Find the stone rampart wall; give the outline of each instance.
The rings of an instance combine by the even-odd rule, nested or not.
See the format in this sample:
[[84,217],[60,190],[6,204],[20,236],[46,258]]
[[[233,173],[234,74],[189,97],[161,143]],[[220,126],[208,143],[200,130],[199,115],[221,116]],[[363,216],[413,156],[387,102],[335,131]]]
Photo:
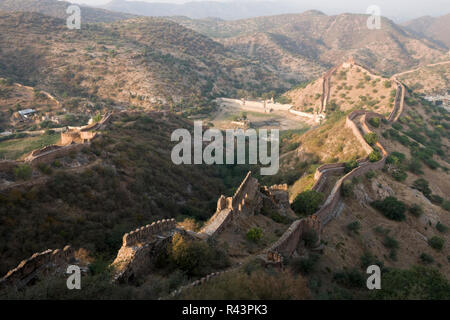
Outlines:
[[9,271],[4,277],[0,279],[0,288],[7,286],[15,286],[20,289],[42,272],[48,272],[52,269],[56,269],[64,266],[70,263],[70,261],[74,259],[74,251],[70,246],[66,246],[64,249],[48,250],[38,253],[33,254],[30,258],[24,260],[15,268]]

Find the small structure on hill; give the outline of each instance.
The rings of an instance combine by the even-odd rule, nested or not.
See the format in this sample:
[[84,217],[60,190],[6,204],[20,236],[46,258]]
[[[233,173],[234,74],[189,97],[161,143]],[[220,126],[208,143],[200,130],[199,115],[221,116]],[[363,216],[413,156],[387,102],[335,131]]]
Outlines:
[[77,144],[85,143],[89,143],[96,135],[98,133],[91,131],[84,131],[77,129],[65,129],[67,130],[61,132],[61,144],[64,145],[68,145],[76,143]]
[[24,118],[27,119],[36,112],[34,109],[26,109],[18,111],[19,115]]

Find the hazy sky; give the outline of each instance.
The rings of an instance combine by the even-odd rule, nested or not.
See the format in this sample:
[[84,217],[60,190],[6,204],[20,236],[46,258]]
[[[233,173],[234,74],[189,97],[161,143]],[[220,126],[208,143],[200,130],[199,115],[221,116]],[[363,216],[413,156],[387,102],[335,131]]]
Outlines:
[[[397,20],[398,19],[402,20],[408,18],[417,17],[427,15],[437,16],[450,13],[450,0],[363,0],[279,0],[279,2],[288,2],[297,4],[304,10],[315,9],[320,10],[328,14],[334,14],[347,12],[356,13],[364,13],[369,6],[374,5],[378,5],[381,9],[383,15]],[[90,5],[100,5],[108,3],[111,0],[69,0],[70,2],[79,3]],[[138,1],[168,3],[178,3],[191,2],[188,0],[136,0]],[[238,1],[256,2],[262,0],[240,0]],[[221,2],[232,2],[237,0],[221,0]],[[265,1],[278,2],[273,0],[267,0]]]

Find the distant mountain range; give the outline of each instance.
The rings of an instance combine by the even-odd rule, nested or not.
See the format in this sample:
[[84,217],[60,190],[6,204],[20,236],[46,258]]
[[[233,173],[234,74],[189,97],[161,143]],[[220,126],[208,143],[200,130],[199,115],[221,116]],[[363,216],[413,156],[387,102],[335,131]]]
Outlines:
[[[253,81],[263,78],[274,88],[287,88],[298,83],[316,78],[329,68],[352,56],[360,63],[377,73],[388,76],[420,65],[441,61],[449,48],[448,15],[438,18],[423,18],[414,20],[401,26],[386,18],[382,18],[382,28],[378,30],[369,30],[366,25],[367,15],[359,14],[350,14],[328,15],[316,10],[307,11],[300,14],[275,15],[236,20],[225,20],[216,18],[195,19],[173,15],[177,12],[165,10],[169,8],[207,8],[204,2],[189,3],[182,5],[119,1],[115,0],[104,7],[110,10],[82,6],[82,18],[84,22],[111,22],[137,17],[131,13],[121,13],[112,11],[114,5],[135,8],[141,4],[143,8],[132,13],[159,15],[157,10],[152,12],[149,8],[161,8],[159,12],[168,15],[164,20],[171,20],[177,24],[158,21],[159,60],[157,70],[161,68],[160,72],[154,72],[156,82],[160,76],[169,74],[181,76],[178,63],[174,63],[175,69],[167,73],[170,61],[179,59],[179,52],[165,47],[167,42],[164,37],[170,35],[179,46],[180,53],[192,47],[192,52],[189,56],[190,63],[185,72],[190,75],[198,71],[204,78],[206,84],[204,91],[211,87],[210,81],[217,82],[212,91],[219,92],[221,88],[230,93],[230,89],[240,88],[232,83],[245,74],[245,84],[253,83],[254,90],[265,90],[267,86],[258,88]],[[5,0],[0,3],[0,11],[31,11],[54,17],[65,18],[68,2],[52,0]],[[184,29],[177,29],[177,25],[196,31],[195,36],[214,50],[203,56],[209,60],[206,69],[198,60],[199,52],[195,43],[186,43],[180,34],[172,33],[173,29],[183,34],[188,32]],[[154,18],[142,18],[141,23],[129,22],[135,30],[136,39],[144,38],[150,30],[143,27],[155,22]],[[178,81],[177,89],[187,86],[175,95],[182,96],[191,91],[190,82]],[[229,8],[237,3],[231,3],[211,2],[211,8]],[[174,81],[170,84],[160,85],[160,92],[176,92],[172,87]],[[259,6],[261,10],[266,10],[272,2],[266,2],[267,7]],[[250,6],[250,2],[243,2],[242,7]],[[244,9],[236,11],[240,14],[245,14]],[[199,9],[196,14],[207,14]],[[235,65],[227,63],[235,59]],[[168,56],[163,59],[160,57],[169,54],[172,58]],[[208,37],[198,37],[198,33]],[[142,43],[146,48],[150,43]],[[252,14],[264,14],[260,11]]]
[[401,1],[383,1],[384,3],[373,3],[367,0],[353,1],[349,1],[330,5],[331,1],[309,0],[298,1],[292,0],[232,0],[224,1],[216,0],[190,1],[180,4],[163,2],[162,0],[154,0],[151,3],[140,0],[129,1],[123,0],[112,0],[105,5],[99,7],[109,10],[147,16],[184,16],[195,19],[213,18],[217,18],[225,20],[234,20],[273,15],[300,13],[313,9],[322,11],[329,15],[335,15],[343,13],[365,13],[366,8],[370,5],[377,4],[381,6],[383,15],[397,22],[407,21],[417,17],[418,12],[424,14],[435,16],[450,11],[450,6],[444,2],[447,0],[441,0],[441,4],[431,6],[425,3],[406,6],[406,0]]
[[105,5],[100,7],[108,10],[146,16],[184,16],[195,19],[200,19],[213,17],[228,20],[232,20],[288,13],[299,13],[305,11],[307,7],[299,3],[290,3],[282,1],[269,1],[253,2],[241,1],[229,2],[207,1],[188,2],[183,4],[165,3],[151,3],[140,1],[113,0]]
[[[48,0],[0,0],[0,10],[7,12],[15,12],[19,11],[28,12],[34,12],[61,19],[68,17],[66,10],[72,3],[66,1]],[[82,23],[105,22],[111,22],[130,18],[134,15],[124,13],[108,11],[103,9],[84,6],[81,5]]]
[[301,14],[290,14],[229,21],[214,19],[191,19],[183,17],[174,17],[168,18],[182,25],[208,36],[221,43],[227,48],[240,54],[263,62],[271,66],[281,74],[288,74],[299,81],[304,74],[308,78],[319,73],[351,56],[370,69],[387,76],[423,63],[430,63],[436,61],[448,51],[445,45],[426,36],[410,31],[388,19],[382,18],[380,30],[369,30],[366,24],[368,16],[360,14],[344,14],[329,16],[319,11],[306,11]]
[[96,25],[86,24],[79,31],[73,32],[67,29],[63,20],[36,13],[22,12],[6,13],[0,11],[0,76],[50,92],[58,98],[75,96],[98,101],[114,98],[117,104],[147,106],[159,103],[175,105],[182,102],[184,108],[192,104],[196,107],[205,101],[205,97],[224,96],[236,96],[236,90],[267,92],[275,87],[283,90],[288,87],[288,83],[261,63],[235,53],[209,38],[166,19],[149,17],[143,17]]
[[427,37],[439,42],[445,46],[450,49],[450,14],[448,14],[438,17],[433,17],[427,16],[415,19],[407,22],[403,24],[407,29],[421,36]]

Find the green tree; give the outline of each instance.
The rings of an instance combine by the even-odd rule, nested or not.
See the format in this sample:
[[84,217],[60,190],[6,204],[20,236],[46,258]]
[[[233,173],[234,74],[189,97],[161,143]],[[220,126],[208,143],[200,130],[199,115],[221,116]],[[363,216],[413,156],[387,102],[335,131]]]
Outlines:
[[378,137],[376,133],[368,133],[364,135],[364,138],[369,145],[375,145],[378,140]]
[[354,169],[358,167],[358,162],[356,160],[352,160],[347,162],[344,164],[345,169],[344,167],[344,172],[347,173],[351,172]]
[[374,149],[369,155],[369,161],[372,162],[376,162],[381,160],[382,158],[381,152],[377,149]]
[[388,218],[392,220],[399,221],[403,221],[406,217],[405,218],[406,205],[402,202],[398,200],[394,197],[388,197],[381,201],[379,200],[371,202],[371,205],[382,213]]
[[96,114],[96,115],[92,117],[93,122],[95,123],[99,122],[102,118],[101,114],[99,113]]
[[429,185],[428,181],[422,178],[415,180],[412,186],[413,188],[418,190],[422,192],[425,197],[430,198],[432,192],[430,188],[429,189]]
[[372,117],[374,118],[370,118],[369,121],[369,122],[373,127],[378,128],[380,125],[380,118],[376,117]]
[[250,229],[249,229],[246,235],[246,238],[251,241],[256,242],[258,242],[262,237],[262,229],[255,227]]
[[387,157],[386,162],[388,164],[392,164],[396,166],[398,166],[403,163],[406,157],[403,153],[397,152],[393,152]]
[[391,268],[383,274],[383,281],[382,290],[374,290],[373,297],[374,299],[385,300],[423,300],[446,300],[450,299],[450,284],[447,279],[440,274],[437,270],[421,266],[416,266],[408,270],[403,270]]
[[316,212],[319,208],[320,204],[324,201],[324,194],[313,190],[309,190],[301,193],[295,198],[292,204],[292,208],[298,215],[303,216],[307,216],[311,215]]
[[33,170],[32,169],[29,165],[23,164],[24,165],[20,165],[14,169],[14,175],[16,179],[24,180],[28,180],[31,178]]
[[444,245],[445,241],[444,239],[437,236],[434,236],[428,240],[428,244],[434,249],[440,251],[441,251]]

